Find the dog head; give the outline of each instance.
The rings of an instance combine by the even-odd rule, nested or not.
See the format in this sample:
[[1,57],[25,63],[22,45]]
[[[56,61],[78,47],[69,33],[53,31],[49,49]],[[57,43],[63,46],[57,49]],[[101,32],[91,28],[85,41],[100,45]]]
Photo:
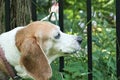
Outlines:
[[53,24],[48,22],[42,22],[41,25],[38,26],[42,26],[37,30],[39,31],[35,33],[37,34],[35,34],[38,41],[38,43],[42,48],[45,54],[49,60],[49,63],[51,63],[54,59],[58,57],[63,56],[70,54],[75,53],[80,50],[80,45],[82,41],[81,37],[72,35],[69,35],[64,33],[60,30],[59,26]]
[[60,31],[60,28],[56,25],[53,24],[49,22],[43,21],[36,21],[31,23],[24,28],[23,28],[17,32],[16,37],[16,45],[19,50],[21,53],[21,63],[32,77],[33,77],[37,80],[46,80],[51,77],[52,73],[51,72],[50,64],[55,58],[66,55],[67,54],[71,54],[76,52],[80,50],[80,44],[82,41],[82,39],[80,37],[66,34]]

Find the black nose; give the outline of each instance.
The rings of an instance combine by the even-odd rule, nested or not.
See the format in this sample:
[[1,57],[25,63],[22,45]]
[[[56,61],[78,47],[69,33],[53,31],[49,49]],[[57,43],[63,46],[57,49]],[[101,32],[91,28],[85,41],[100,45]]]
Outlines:
[[79,36],[77,37],[77,41],[80,45],[82,41],[82,38]]

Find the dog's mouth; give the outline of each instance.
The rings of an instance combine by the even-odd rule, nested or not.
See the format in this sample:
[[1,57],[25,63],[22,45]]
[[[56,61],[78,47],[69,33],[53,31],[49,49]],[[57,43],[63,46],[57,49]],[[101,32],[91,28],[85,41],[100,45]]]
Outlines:
[[74,54],[79,53],[80,49],[79,50],[75,50],[70,52],[66,52],[63,54]]
[[65,49],[60,49],[60,53],[61,52],[64,54],[70,55],[69,54],[71,55],[72,54],[80,53],[79,52],[81,49],[81,47],[79,46],[75,47],[73,47],[63,50]]

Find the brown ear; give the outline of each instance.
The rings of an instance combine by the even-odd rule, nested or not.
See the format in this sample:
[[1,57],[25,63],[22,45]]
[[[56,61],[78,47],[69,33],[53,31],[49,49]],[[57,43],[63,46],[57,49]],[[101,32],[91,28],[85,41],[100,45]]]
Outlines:
[[22,64],[25,68],[30,74],[31,75],[37,80],[48,80],[52,75],[51,67],[50,66],[48,62],[47,58],[43,52],[43,51],[37,43],[36,39],[34,38],[29,38],[25,39],[21,45],[20,50],[22,54],[21,61]]

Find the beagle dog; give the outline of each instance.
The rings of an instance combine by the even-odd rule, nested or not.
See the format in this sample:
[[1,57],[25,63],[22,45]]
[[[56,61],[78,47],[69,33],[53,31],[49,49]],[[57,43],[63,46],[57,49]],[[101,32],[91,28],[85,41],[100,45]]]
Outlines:
[[[75,53],[80,50],[80,45],[82,41],[81,37],[72,35],[64,34],[66,33],[61,32],[59,27],[58,26],[46,21],[34,21],[36,22],[32,22],[26,26],[20,27],[18,27],[8,32],[4,33],[0,35],[0,48],[2,48],[6,59],[9,63],[15,70],[17,73],[17,75],[23,78],[31,78],[35,80],[49,80],[52,75],[52,71],[51,68],[50,63],[58,57],[67,55]],[[4,72],[6,75],[7,73],[5,66],[1,60],[0,58],[0,72]]]

